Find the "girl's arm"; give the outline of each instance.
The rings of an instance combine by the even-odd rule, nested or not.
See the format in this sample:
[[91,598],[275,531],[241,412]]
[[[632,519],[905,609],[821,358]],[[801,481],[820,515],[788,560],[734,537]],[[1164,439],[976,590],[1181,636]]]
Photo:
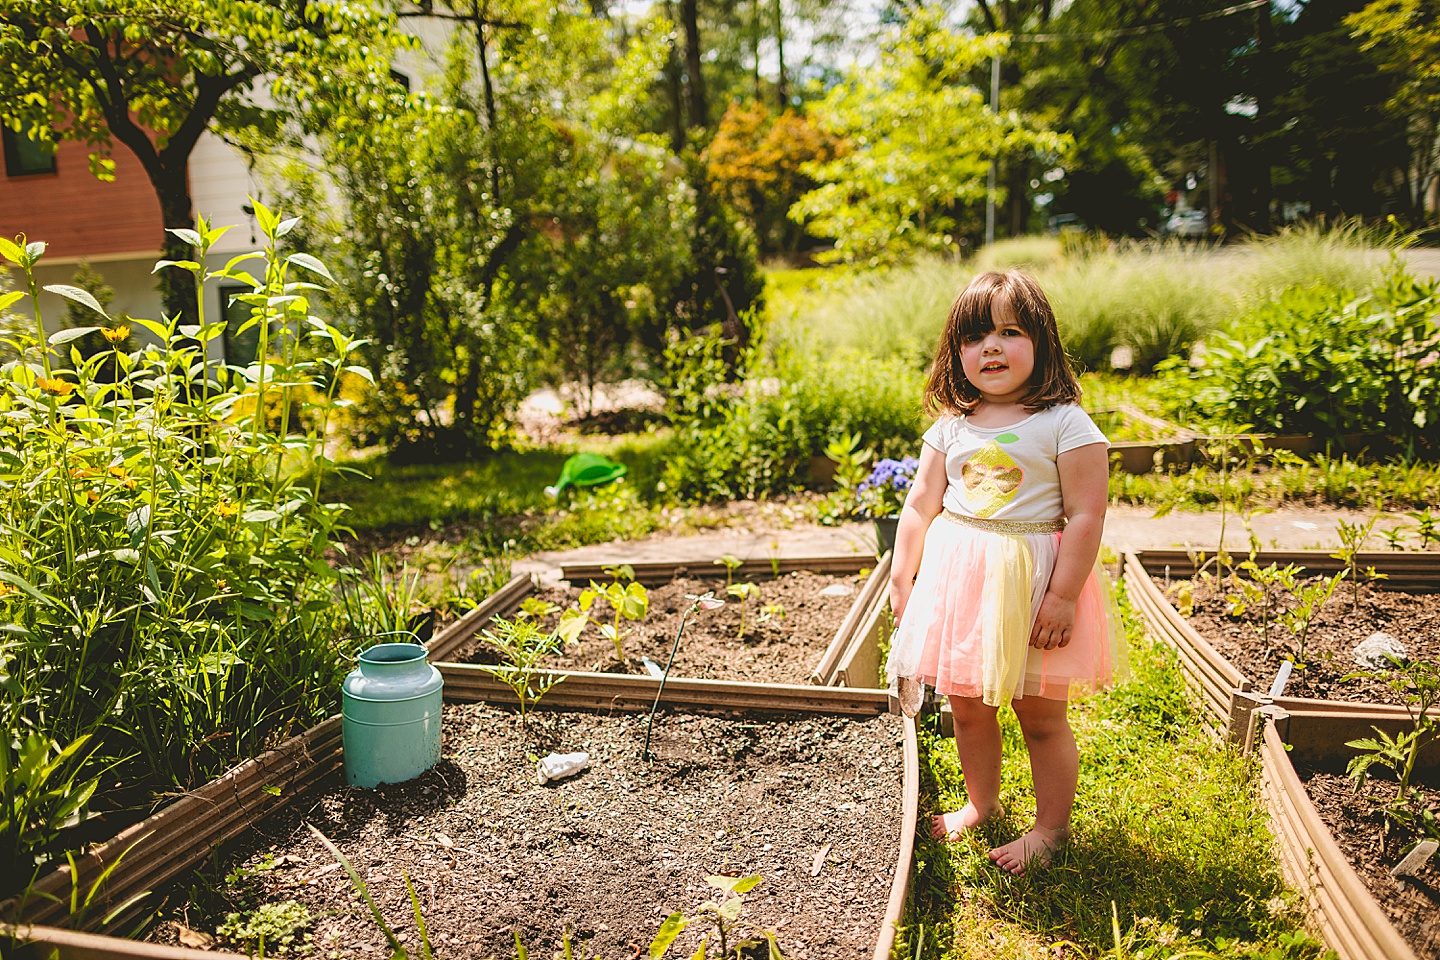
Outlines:
[[930,524],[943,510],[943,498],[948,482],[944,453],[926,443],[922,445],[919,464],[899,520],[892,564],[890,590],[890,606],[897,622],[903,616],[920,564],[926,534]]
[[1057,458],[1064,511],[1068,522],[1061,538],[1055,566],[1031,634],[1030,645],[1042,649],[1061,648],[1070,642],[1079,594],[1093,567],[1100,547],[1108,495],[1108,449],[1106,444],[1097,442],[1066,451]]

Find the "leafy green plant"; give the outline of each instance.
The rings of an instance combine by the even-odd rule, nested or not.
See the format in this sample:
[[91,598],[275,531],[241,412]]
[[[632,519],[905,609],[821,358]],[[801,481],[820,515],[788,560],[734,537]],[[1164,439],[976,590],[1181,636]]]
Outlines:
[[420,573],[409,569],[408,564],[402,562],[398,569],[393,569],[391,560],[380,552],[369,556],[361,568],[346,568],[341,571],[338,586],[344,620],[350,637],[371,642],[410,642],[415,639]]
[[[617,580],[603,586],[591,580],[589,588],[582,591],[575,606],[562,613],[557,635],[570,643],[576,642],[586,625],[593,622],[599,628],[601,635],[613,643],[617,659],[623,663],[629,663],[623,648],[624,633],[621,628],[622,619],[634,622],[644,619],[649,610],[649,598],[645,587],[634,580],[624,584],[617,575]],[[602,599],[610,605],[613,621],[605,623],[591,617],[590,612],[595,602]]]
[[720,557],[713,560],[711,564],[724,566],[726,573],[726,591],[728,593],[733,582],[733,578],[736,571],[743,565],[743,561],[738,557],[732,554],[725,554]]
[[[33,730],[62,746],[89,737],[73,781],[82,785],[102,770],[125,787],[112,802],[137,802],[151,792],[194,786],[295,729],[332,712],[347,655],[352,652],[334,595],[338,574],[330,562],[345,508],[322,499],[319,488],[334,466],[326,452],[328,423],[340,405],[338,380],[351,366],[355,341],[314,314],[313,297],[329,271],[312,256],[282,251],[282,240],[298,223],[256,203],[256,224],[265,237],[264,251],[236,256],[217,270],[205,267],[208,252],[225,232],[201,220],[183,237],[200,251],[197,261],[162,262],[157,269],[190,272],[198,286],[225,280],[246,288],[237,298],[251,313],[240,326],[258,334],[258,360],[245,368],[205,361],[227,324],[207,318],[197,298],[198,324],[130,318],[119,326],[64,329],[47,337],[38,295],[45,244],[0,240],[0,259],[18,267],[33,308],[33,332],[14,340],[21,359],[0,369],[0,458],[7,480],[0,490],[0,572],[6,695],[0,702],[0,730],[13,750]],[[46,289],[90,310],[97,324],[116,323],[87,290],[57,283]],[[110,348],[87,358],[74,348],[77,339],[98,332]],[[145,342],[130,342],[129,330],[145,331]]]
[[[689,917],[678,911],[666,918],[649,947],[650,960],[660,960],[674,941],[691,923],[704,922],[710,925],[719,942],[718,960],[739,960],[748,955],[746,951],[765,943],[768,960],[784,960],[772,931],[741,938],[737,923],[744,906],[742,895],[755,887],[762,880],[758,873],[740,877],[718,875],[706,876],[706,882],[724,899],[703,901]],[[708,950],[709,937],[705,936],[691,960],[704,960],[711,955]]]
[[1296,576],[1302,569],[1293,563],[1282,567],[1273,562],[1262,567],[1253,559],[1247,559],[1236,566],[1237,575],[1231,579],[1234,591],[1226,595],[1227,613],[1236,618],[1252,611],[1256,614],[1260,639],[1265,650],[1271,649],[1270,628],[1276,623],[1283,597],[1296,591]]
[[1330,578],[1321,577],[1302,584],[1297,582],[1293,588],[1294,604],[1280,612],[1279,619],[1289,632],[1292,641],[1290,650],[1291,658],[1297,668],[1303,669],[1306,663],[1305,650],[1309,632],[1313,623],[1342,580],[1348,576],[1348,571],[1343,569]]
[[1376,736],[1347,742],[1348,746],[1360,751],[1347,765],[1347,774],[1355,781],[1357,790],[1372,768],[1378,766],[1389,770],[1396,778],[1399,788],[1396,798],[1385,812],[1395,822],[1419,827],[1440,840],[1440,826],[1433,812],[1414,806],[1411,781],[1421,750],[1428,744],[1440,738],[1440,717],[1433,712],[1440,703],[1440,665],[1420,660],[1403,661],[1387,653],[1394,670],[1368,672],[1361,675],[1385,680],[1396,691],[1401,694],[1411,721],[1411,728],[1393,737],[1374,727]]
[[747,608],[752,597],[758,601],[761,591],[757,584],[750,582],[738,582],[727,587],[727,595],[735,597],[739,604],[741,614],[737,637],[743,638],[745,634]]
[[310,936],[306,929],[313,924],[315,918],[307,906],[295,900],[286,900],[262,904],[255,909],[244,913],[230,912],[216,930],[218,935],[253,955],[264,956],[306,949]]
[[1406,514],[1415,521],[1415,525],[1411,528],[1420,541],[1419,549],[1423,550],[1428,548],[1432,543],[1440,545],[1440,513],[1434,512],[1429,506],[1417,511],[1411,511]]
[[21,742],[0,744],[0,839],[3,861],[27,874],[37,860],[51,853],[63,830],[84,820],[88,814],[88,804],[99,783],[98,775],[81,781],[79,775],[92,746],[87,750],[88,736],[82,736],[61,749],[39,733],[31,732]]
[[1362,577],[1366,583],[1388,578],[1386,574],[1377,571],[1373,565],[1362,569],[1358,563],[1358,555],[1381,516],[1376,514],[1363,524],[1358,522],[1351,523],[1343,519],[1338,520],[1337,531],[1341,546],[1330,556],[1343,562],[1345,572],[1352,584],[1352,609],[1358,608],[1360,597],[1360,589]]
[[518,699],[521,723],[525,722],[528,708],[533,708],[549,690],[564,680],[563,674],[543,673],[537,668],[545,657],[561,649],[563,642],[558,634],[547,634],[528,618],[533,614],[525,614],[509,620],[498,617],[492,619],[490,628],[482,631],[481,637],[499,652],[506,663],[484,668],[513,691]]

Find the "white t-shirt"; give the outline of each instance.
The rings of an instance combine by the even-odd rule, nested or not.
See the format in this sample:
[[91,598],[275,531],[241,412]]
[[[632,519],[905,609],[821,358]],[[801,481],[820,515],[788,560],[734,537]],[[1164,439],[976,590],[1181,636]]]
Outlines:
[[1015,424],[994,428],[974,426],[963,416],[941,416],[923,436],[924,442],[945,454],[948,483],[942,503],[953,512],[978,518],[1029,521],[1055,520],[1064,516],[1057,460],[1060,454],[1082,446],[1109,441],[1078,405],[1068,404],[1043,409]]

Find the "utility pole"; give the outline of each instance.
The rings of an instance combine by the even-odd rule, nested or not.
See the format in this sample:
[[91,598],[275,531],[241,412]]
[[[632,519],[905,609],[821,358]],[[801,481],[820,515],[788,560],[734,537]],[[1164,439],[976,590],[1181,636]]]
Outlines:
[[[996,199],[998,168],[998,150],[992,161],[987,180],[987,191],[985,241],[987,246],[995,241]],[[1000,61],[997,53],[992,59],[990,104],[991,112],[998,115],[998,105],[1000,74]]]

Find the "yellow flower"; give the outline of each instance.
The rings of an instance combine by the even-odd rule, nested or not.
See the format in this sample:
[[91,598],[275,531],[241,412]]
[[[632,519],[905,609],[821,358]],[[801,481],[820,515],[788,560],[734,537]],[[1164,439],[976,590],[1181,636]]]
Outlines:
[[238,513],[238,507],[230,502],[222,500],[216,506],[216,512],[222,517],[232,517]]
[[127,339],[130,333],[130,327],[122,325],[116,327],[103,329],[102,333],[106,340],[113,344],[117,344]]
[[75,390],[75,384],[56,378],[49,378],[39,377],[37,382],[42,391],[58,396],[67,396]]
[[99,502],[100,496],[96,490],[92,489],[87,489],[85,492],[85,496],[88,503],[93,504]]

